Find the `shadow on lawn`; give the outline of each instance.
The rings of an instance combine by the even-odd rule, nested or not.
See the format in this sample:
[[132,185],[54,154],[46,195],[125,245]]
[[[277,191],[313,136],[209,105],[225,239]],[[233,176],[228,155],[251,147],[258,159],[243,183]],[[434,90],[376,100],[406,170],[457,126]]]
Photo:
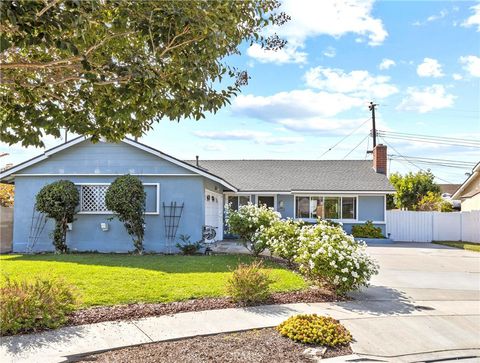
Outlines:
[[[169,273],[199,273],[203,272],[207,273],[230,272],[240,263],[248,263],[254,260],[253,256],[243,255],[215,255],[211,256],[199,255],[192,256],[174,255],[142,255],[87,253],[61,255],[55,254],[17,255],[0,260],[1,264],[6,267],[11,263],[20,261],[25,262],[34,262],[38,261],[47,262],[58,262],[72,264],[86,265],[108,267],[116,267],[149,270]],[[273,261],[265,260],[265,266],[278,269],[287,269]]]

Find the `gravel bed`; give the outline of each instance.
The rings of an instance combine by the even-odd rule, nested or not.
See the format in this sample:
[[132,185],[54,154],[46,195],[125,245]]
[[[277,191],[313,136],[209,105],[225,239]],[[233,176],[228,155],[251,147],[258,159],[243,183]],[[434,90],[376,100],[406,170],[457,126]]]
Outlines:
[[[223,298],[215,298],[197,299],[178,302],[166,303],[141,303],[107,306],[95,307],[74,311],[68,320],[67,325],[81,325],[108,321],[129,320],[154,316],[169,315],[182,312],[188,312],[241,307],[245,305],[232,302],[228,297]],[[338,297],[332,293],[314,288],[304,290],[291,292],[275,293],[266,301],[258,305],[297,303],[306,303],[338,301]]]
[[[319,347],[297,343],[287,338],[281,336],[272,328],[267,329],[253,330],[243,332],[222,334],[189,338],[180,340],[155,343],[120,349],[82,357],[78,362],[90,362],[109,363],[113,362],[146,363],[160,362],[177,363],[229,363],[252,362],[260,363],[279,362],[306,362],[311,363],[315,361],[311,353],[311,348],[319,348],[317,357],[320,358],[322,349]],[[323,357],[331,357],[352,354],[349,345],[335,349],[327,349]]]

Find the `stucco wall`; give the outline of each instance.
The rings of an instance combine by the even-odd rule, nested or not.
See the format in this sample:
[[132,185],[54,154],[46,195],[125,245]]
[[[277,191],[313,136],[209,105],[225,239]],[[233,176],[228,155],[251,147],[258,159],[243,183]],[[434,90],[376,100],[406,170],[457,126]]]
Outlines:
[[[187,176],[140,176],[143,183],[160,183],[160,215],[146,215],[146,227],[144,245],[146,251],[166,252],[163,203],[170,204],[170,202],[185,203],[177,234],[190,234],[192,242],[201,239],[201,228],[204,223],[204,178],[186,169],[126,144],[99,143],[95,144],[85,141],[23,170],[20,174],[70,174],[57,176],[17,176],[15,180],[16,188],[16,196],[14,214],[13,248],[15,252],[24,252],[27,247],[32,222],[33,208],[36,194],[45,185],[59,179],[68,179],[75,183],[111,183],[117,176],[97,174],[116,174],[120,175],[128,173],[161,174],[179,174]],[[80,251],[93,250],[104,252],[126,252],[133,249],[132,241],[119,221],[109,219],[113,215],[97,214],[76,214],[72,229],[67,236],[67,243],[71,249]],[[53,229],[53,222],[49,221],[35,246],[34,251],[53,251],[50,234]],[[147,187],[147,211],[153,210],[154,202],[151,187]],[[109,230],[105,232],[99,227],[102,222],[109,223]],[[95,174],[90,176],[73,174]]]
[[[177,237],[181,234],[190,234],[192,242],[201,239],[201,227],[204,223],[203,182],[202,177],[155,177],[139,177],[144,183],[160,183],[160,215],[146,215],[146,225],[144,245],[146,251],[166,252],[163,203],[168,205],[172,202],[184,203],[184,207],[177,233]],[[112,215],[98,214],[77,214],[73,223],[73,230],[68,232],[67,239],[68,246],[73,250],[83,251],[94,250],[104,252],[126,252],[133,249],[132,241],[126,232],[123,224],[116,220],[108,221]],[[14,252],[22,252],[26,251],[30,230],[35,196],[43,186],[58,179],[57,177],[16,177],[16,201],[14,209],[14,216],[15,220],[13,238],[13,246]],[[53,223],[49,220],[35,247],[34,251],[51,251],[53,248],[49,234],[53,229]],[[114,177],[72,177],[67,178],[75,183],[108,183],[113,181]],[[100,225],[103,221],[109,224],[109,230],[105,232],[101,230]]]
[[461,205],[461,210],[464,211],[469,211],[480,210],[480,191],[475,195],[469,198],[462,200]]

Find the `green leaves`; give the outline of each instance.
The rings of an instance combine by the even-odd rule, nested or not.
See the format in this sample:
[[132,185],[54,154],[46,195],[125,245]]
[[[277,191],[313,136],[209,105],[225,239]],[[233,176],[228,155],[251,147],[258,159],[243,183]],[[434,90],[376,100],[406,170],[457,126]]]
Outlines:
[[[43,146],[41,139],[44,135],[57,135],[62,127],[74,133],[117,141],[128,135],[140,136],[152,128],[152,122],[162,119],[178,120],[191,117],[197,120],[204,118],[207,112],[216,112],[234,97],[248,81],[248,74],[244,71],[232,68],[228,63],[230,55],[238,54],[241,43],[257,42],[269,49],[279,49],[285,44],[278,37],[266,38],[261,35],[264,27],[271,24],[282,24],[288,17],[272,13],[280,4],[271,0],[251,0],[232,2],[191,0],[187,1],[107,1],[103,2],[65,1],[45,9],[45,1],[14,1],[0,2],[0,15],[2,19],[2,34],[0,38],[0,69],[2,76],[0,87],[0,141],[12,144],[20,141],[24,146],[32,145]],[[135,110],[137,115],[135,120],[129,116]]]
[[395,204],[397,208],[405,208],[409,210],[415,210],[417,205],[423,197],[427,195],[428,192],[432,192],[435,194],[440,194],[440,187],[434,182],[434,175],[429,171],[420,171],[415,174],[411,172],[403,176],[398,173],[395,173],[390,176],[390,181],[397,191],[394,197]]
[[135,250],[140,255],[143,251],[144,225],[145,204],[146,196],[141,180],[135,176],[129,175],[125,175],[116,178],[114,182],[110,186],[107,191],[105,198],[105,202],[108,209],[114,212],[116,216],[124,225],[128,233],[133,239]]
[[58,180],[43,187],[36,196],[36,202],[35,206],[37,210],[45,214],[47,217],[55,220],[55,228],[52,234],[53,236],[53,243],[57,253],[64,253],[68,252],[68,248],[66,242],[67,223],[73,222],[74,211],[79,202],[79,193],[74,183],[67,180]]

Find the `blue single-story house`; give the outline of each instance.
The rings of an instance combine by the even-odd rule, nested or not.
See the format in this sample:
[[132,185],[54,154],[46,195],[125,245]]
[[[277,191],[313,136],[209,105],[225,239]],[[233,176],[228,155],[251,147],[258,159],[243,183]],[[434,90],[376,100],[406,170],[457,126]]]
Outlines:
[[353,225],[371,220],[385,232],[386,195],[394,191],[386,175],[386,146],[379,145],[375,148],[373,161],[358,160],[199,160],[180,160],[129,138],[117,143],[101,142],[93,143],[87,138],[80,137],[53,148],[34,158],[0,173],[0,181],[15,184],[13,252],[53,251],[53,246],[49,235],[53,228],[53,221],[49,220],[43,223],[42,217],[34,208],[35,196],[44,185],[60,179],[70,180],[78,186],[80,194],[79,208],[67,236],[67,245],[74,251],[125,252],[133,249],[132,241],[119,221],[115,220],[105,206],[104,196],[109,184],[120,175],[129,174],[138,176],[144,184],[147,197],[146,208],[146,227],[144,245],[146,252],[172,252],[180,234],[191,235],[191,241],[201,240],[204,225],[216,227],[218,241],[224,238],[224,204],[229,203],[235,208],[249,202],[266,204],[274,208],[285,218],[299,218],[314,222],[319,217],[342,222],[348,232]]

